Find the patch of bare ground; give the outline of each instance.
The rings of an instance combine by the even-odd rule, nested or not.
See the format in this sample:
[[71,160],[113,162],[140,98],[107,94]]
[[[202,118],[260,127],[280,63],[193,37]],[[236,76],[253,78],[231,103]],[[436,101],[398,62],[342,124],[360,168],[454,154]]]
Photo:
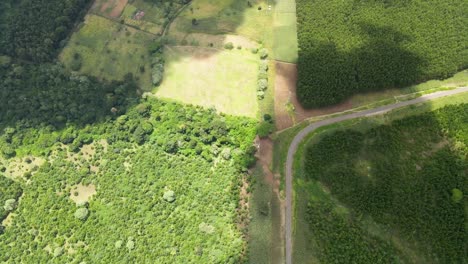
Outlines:
[[351,109],[353,106],[350,100],[347,101],[341,104],[329,107],[317,109],[304,109],[297,99],[296,86],[297,88],[297,65],[288,63],[280,62],[276,61],[276,68],[275,91],[275,114],[277,129],[282,130],[290,127],[306,119],[316,116],[325,115]]
[[22,178],[28,175],[33,175],[36,170],[45,163],[45,159],[38,157],[31,156],[27,156],[27,157],[20,158],[16,158],[11,160],[7,163],[5,174],[8,177],[13,179],[18,178]]
[[93,11],[102,15],[107,16],[113,18],[119,18],[124,9],[128,2],[128,0],[96,0],[92,7]]
[[279,263],[278,260],[284,259],[283,252],[285,237],[284,239],[285,217],[284,213],[285,211],[285,201],[281,199],[280,190],[280,174],[273,174],[270,168],[273,161],[273,150],[274,142],[269,138],[262,139],[258,138],[256,140],[257,151],[256,154],[257,162],[262,168],[265,183],[271,187],[273,192],[269,203],[271,207],[272,225],[272,246],[270,252],[272,263]]
[[72,187],[70,191],[70,198],[77,204],[88,202],[91,197],[96,194],[96,187],[92,184],[85,186],[80,183],[80,184],[77,185]]
[[424,155],[429,156],[435,153],[445,147],[449,145],[450,142],[446,139],[444,139],[440,141],[440,142],[432,144],[431,147],[432,148],[428,151],[423,152]]

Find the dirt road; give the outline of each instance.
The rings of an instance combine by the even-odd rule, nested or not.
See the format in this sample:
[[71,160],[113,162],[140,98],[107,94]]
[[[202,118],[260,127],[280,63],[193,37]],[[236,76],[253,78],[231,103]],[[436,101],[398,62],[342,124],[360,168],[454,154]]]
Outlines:
[[313,123],[302,130],[295,136],[288,150],[286,165],[286,192],[285,225],[286,253],[286,264],[292,264],[292,240],[293,202],[292,198],[293,186],[292,187],[293,179],[293,159],[299,145],[305,137],[316,129],[320,127],[356,118],[383,114],[390,111],[398,108],[423,102],[438,98],[457,94],[465,92],[468,92],[468,87],[461,87],[453,90],[438,92],[421,96],[421,97],[411,100],[384,106],[360,112],[345,115]]

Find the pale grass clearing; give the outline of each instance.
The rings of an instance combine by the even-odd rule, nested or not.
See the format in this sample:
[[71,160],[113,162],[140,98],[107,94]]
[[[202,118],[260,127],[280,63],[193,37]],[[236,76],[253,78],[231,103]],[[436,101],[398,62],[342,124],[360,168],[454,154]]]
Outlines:
[[19,158],[14,158],[7,161],[3,161],[2,163],[5,164],[6,169],[5,174],[8,178],[15,179],[22,178],[27,173],[35,174],[33,172],[45,163],[45,159],[40,157],[30,156]]
[[[91,197],[97,193],[95,185],[91,184],[87,186],[85,186],[80,183],[80,184],[73,186],[72,187],[70,191],[70,198],[77,204],[88,202]],[[79,195],[75,195],[76,192]]]
[[219,50],[211,48],[193,47],[166,47],[165,51],[166,65],[164,79],[160,87],[155,89],[155,94],[157,97],[173,99],[184,103],[202,106],[208,108],[214,107],[217,111],[228,114],[255,118],[257,116],[258,106],[256,91],[259,60],[258,55],[254,55],[250,51],[242,50]]

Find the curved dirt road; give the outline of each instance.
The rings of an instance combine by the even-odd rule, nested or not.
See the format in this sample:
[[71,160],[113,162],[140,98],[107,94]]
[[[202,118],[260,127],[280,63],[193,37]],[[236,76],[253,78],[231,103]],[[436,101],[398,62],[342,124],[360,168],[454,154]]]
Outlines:
[[298,133],[294,138],[288,150],[286,165],[286,178],[285,182],[286,188],[286,207],[285,218],[286,264],[292,264],[292,210],[293,206],[292,193],[293,163],[294,155],[301,141],[310,133],[320,127],[351,119],[382,114],[398,108],[423,102],[438,98],[457,94],[465,92],[468,92],[468,87],[461,87],[453,90],[438,92],[421,96],[415,99],[384,106],[355,113],[345,115],[320,121],[309,125]]

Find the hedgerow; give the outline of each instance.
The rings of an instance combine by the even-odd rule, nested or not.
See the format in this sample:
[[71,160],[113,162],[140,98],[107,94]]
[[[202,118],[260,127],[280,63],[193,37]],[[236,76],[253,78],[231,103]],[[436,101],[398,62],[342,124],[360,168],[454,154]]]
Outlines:
[[298,98],[305,107],[310,108],[336,104],[357,93],[407,86],[430,79],[450,77],[455,72],[468,66],[468,50],[465,45],[468,41],[468,22],[465,15],[468,11],[468,5],[462,0],[443,0],[383,1],[297,0],[299,54],[298,67]]

